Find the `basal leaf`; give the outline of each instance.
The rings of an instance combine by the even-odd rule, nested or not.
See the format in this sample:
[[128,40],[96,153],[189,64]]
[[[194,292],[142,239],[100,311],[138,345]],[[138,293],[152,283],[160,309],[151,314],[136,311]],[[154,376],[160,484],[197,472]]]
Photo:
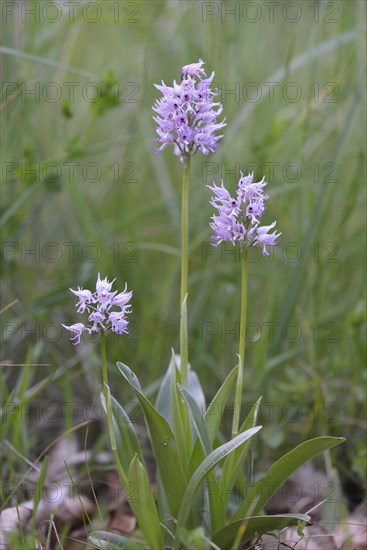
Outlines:
[[[220,485],[225,489],[224,496],[225,505],[227,506],[230,496],[232,490],[238,477],[238,474],[242,466],[250,447],[250,440],[248,440],[244,446],[237,449],[225,459],[222,472]],[[258,413],[262,397],[257,402],[254,404],[242,425],[239,433],[242,433],[256,425]]]
[[[244,433],[238,435],[233,439],[217,448],[206,457],[197,469],[190,479],[181,499],[181,503],[177,520],[177,529],[184,527],[190,512],[192,503],[204,480],[217,464],[230,453],[232,452],[246,441],[261,429],[261,426],[250,429]],[[178,537],[176,537],[173,549],[177,550],[179,542],[178,541]]]
[[[112,411],[112,415],[116,440],[117,450],[121,464],[127,476],[130,465],[136,453],[141,463],[142,462],[144,465],[144,460],[140,446],[132,421],[122,406],[111,395],[110,400]],[[104,395],[102,392],[101,397],[103,408],[106,409]]]
[[136,454],[131,463],[128,473],[128,481],[134,489],[134,494],[132,497],[134,500],[134,512],[140,528],[147,542],[152,550],[164,550],[163,538],[156,505],[152,493],[151,487],[146,469],[139,460]]
[[212,538],[213,542],[223,550],[231,550],[236,541],[236,546],[265,533],[291,526],[296,526],[300,520],[310,524],[310,516],[302,514],[282,514],[284,515],[262,516],[258,516],[240,519],[229,524],[215,534]]
[[122,536],[114,533],[110,533],[103,531],[94,531],[90,534],[89,539],[90,543],[94,545],[94,547],[103,550],[145,550],[145,546],[127,537]]
[[210,404],[206,412],[205,417],[207,424],[207,429],[212,443],[219,427],[224,410],[231,391],[237,375],[238,367],[237,365],[228,375],[220,388]]
[[177,449],[176,441],[173,433],[168,423],[163,416],[161,416],[150,402],[143,394],[137,378],[127,366],[122,363],[118,362],[117,365],[122,376],[130,385],[134,391],[142,407],[147,425],[160,477],[165,493],[169,511],[173,516],[177,516],[183,494],[186,487],[186,481]]
[[294,449],[283,456],[270,467],[267,473],[251,486],[247,492],[246,497],[240,506],[234,517],[235,520],[246,516],[249,510],[254,514],[258,514],[280,486],[302,465],[322,452],[343,442],[346,438],[326,437],[319,437],[305,442],[299,445]]

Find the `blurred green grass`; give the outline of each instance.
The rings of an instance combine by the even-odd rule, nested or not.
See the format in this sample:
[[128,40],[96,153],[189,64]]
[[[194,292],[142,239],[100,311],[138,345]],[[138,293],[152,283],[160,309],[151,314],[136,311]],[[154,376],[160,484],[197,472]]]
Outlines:
[[[292,24],[295,12],[282,0],[270,22],[266,3],[256,2],[262,15],[255,23],[253,11],[243,15],[246,2],[192,2],[138,1],[129,4],[138,8],[134,23],[126,21],[129,11],[122,11],[116,24],[109,9],[116,2],[99,2],[104,15],[98,23],[87,22],[80,8],[71,24],[66,13],[58,23],[11,15],[3,31],[2,74],[2,239],[3,245],[2,308],[17,299],[17,303],[3,312],[3,362],[50,364],[29,372],[29,386],[56,371],[56,381],[42,392],[44,399],[89,401],[97,395],[100,381],[98,346],[88,343],[77,349],[70,345],[66,334],[52,330],[76,319],[70,287],[94,285],[98,272],[134,290],[131,337],[109,342],[109,356],[113,393],[123,399],[128,397],[113,369],[117,359],[133,368],[145,385],[152,384],[164,374],[172,348],[178,349],[179,241],[181,167],[169,149],[156,156],[151,106],[159,94],[152,84],[180,78],[180,66],[204,58],[208,74],[214,69],[228,124],[216,156],[196,156],[192,163],[190,198],[190,237],[189,354],[192,367],[197,371],[209,398],[236,362],[237,343],[232,332],[239,321],[239,264],[226,248],[205,258],[206,243],[210,241],[209,219],[212,214],[206,183],[219,182],[223,171],[231,171],[224,179],[232,190],[238,177],[238,168],[254,162],[257,177],[266,173],[270,198],[265,221],[276,219],[282,238],[273,258],[251,261],[248,322],[253,323],[247,355],[245,399],[253,402],[262,391],[266,402],[278,403],[276,417],[283,434],[281,441],[322,434],[347,436],[351,459],[364,425],[365,271],[361,260],[365,244],[365,26],[366,5],[360,1],[298,2],[302,17]],[[94,104],[85,97],[109,77],[118,81],[120,104],[111,107],[111,95]],[[2,368],[3,388],[11,389],[23,369]],[[297,423],[283,414],[288,402],[303,408]],[[11,254],[15,247],[39,248],[40,255]],[[50,101],[42,94],[54,94],[50,82],[63,91],[60,101]],[[22,82],[30,90],[39,83],[39,99],[23,93]],[[48,161],[63,169],[59,177],[44,167]],[[93,168],[86,172],[86,163],[96,163],[101,175],[95,183]],[[236,4],[240,4],[239,21],[227,11]],[[47,260],[55,254],[49,243],[57,243],[59,254],[55,260]],[[265,83],[275,83],[273,102]],[[245,93],[254,98],[255,91],[262,94],[258,101],[246,100]],[[219,12],[203,18],[208,5]],[[41,176],[23,173],[40,166]],[[41,337],[24,334],[36,326]],[[74,87],[75,99],[70,101],[69,88]],[[75,254],[70,262],[71,246],[75,243]],[[320,21],[315,21],[317,3]],[[291,100],[301,90],[301,98]]]

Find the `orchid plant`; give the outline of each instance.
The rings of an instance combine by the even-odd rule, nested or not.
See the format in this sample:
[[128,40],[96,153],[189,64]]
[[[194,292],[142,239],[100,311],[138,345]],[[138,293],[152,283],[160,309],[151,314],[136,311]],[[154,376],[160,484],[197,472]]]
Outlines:
[[[236,488],[238,480],[244,477],[246,458],[261,428],[257,423],[261,397],[246,416],[242,419],[243,372],[245,357],[245,334],[247,302],[247,279],[246,248],[261,245],[263,255],[269,255],[268,248],[275,245],[280,234],[274,230],[275,222],[268,226],[260,224],[268,197],[264,192],[266,181],[253,182],[253,174],[240,176],[235,197],[231,196],[224,184],[208,186],[212,193],[211,204],[217,211],[210,222],[214,247],[226,240],[241,249],[242,262],[241,334],[238,361],[208,405],[198,377],[188,362],[187,300],[188,294],[188,226],[189,172],[191,157],[198,152],[205,154],[214,153],[222,136],[218,132],[226,125],[225,120],[217,121],[222,112],[222,105],[214,100],[219,91],[211,89],[214,73],[207,77],[203,67],[204,61],[182,67],[181,83],[173,82],[173,86],[155,85],[162,95],[155,105],[159,153],[171,144],[183,167],[181,237],[180,355],[173,354],[168,368],[163,378],[155,404],[148,399],[134,372],[121,361],[116,364],[124,382],[130,386],[143,411],[152,448],[157,466],[156,493],[152,488],[146,463],[133,423],[123,406],[112,397],[107,377],[106,334],[109,330],[121,335],[129,330],[126,316],[131,310],[132,291],[112,291],[112,283],[98,275],[95,293],[80,288],[71,291],[78,297],[77,312],[82,315],[87,312],[89,325],[78,323],[64,327],[70,332],[73,343],[78,345],[83,332],[100,332],[101,343],[103,392],[101,398],[107,417],[112,452],[127,499],[138,523],[138,529],[129,537],[98,531],[92,533],[89,540],[95,547],[105,549],[207,549],[228,550],[242,548],[250,540],[266,532],[275,531],[294,525],[304,526],[310,523],[310,516],[303,514],[264,515],[264,507],[276,491],[292,473],[308,460],[342,442],[344,438],[320,437],[302,443],[274,463],[267,472],[254,482],[246,481],[246,492],[238,503]],[[235,388],[231,438],[225,442],[219,432],[223,412],[231,397]]]
[[172,143],[173,151],[183,165],[182,197],[181,206],[181,272],[180,313],[181,317],[180,330],[180,368],[182,384],[187,385],[188,356],[186,303],[188,288],[188,212],[189,190],[189,174],[191,157],[198,151],[206,155],[215,151],[218,146],[218,140],[224,136],[215,134],[226,125],[225,121],[217,122],[217,117],[223,112],[222,104],[213,100],[218,94],[218,90],[212,90],[211,86],[215,72],[207,79],[203,66],[204,62],[200,59],[199,62],[182,67],[180,85],[174,81],[172,87],[166,86],[162,80],[162,85],[155,85],[158,90],[162,92],[163,97],[157,100],[153,108],[158,116],[153,117],[157,125],[157,141],[163,144],[156,150],[157,154]]

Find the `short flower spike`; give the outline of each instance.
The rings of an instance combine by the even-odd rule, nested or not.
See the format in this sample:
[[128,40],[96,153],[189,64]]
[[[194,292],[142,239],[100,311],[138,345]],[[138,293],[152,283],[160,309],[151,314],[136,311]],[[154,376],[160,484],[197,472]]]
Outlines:
[[[126,284],[124,291],[119,293],[116,291],[111,292],[112,286],[114,281],[110,282],[106,279],[101,279],[99,273],[96,285],[96,290],[93,294],[90,290],[84,290],[80,287],[76,290],[70,289],[72,293],[76,295],[79,300],[76,305],[77,309],[77,313],[82,314],[86,309],[88,313],[88,320],[90,324],[86,326],[82,323],[78,323],[68,326],[63,324],[62,326],[71,333],[70,339],[74,345],[79,344],[82,333],[86,331],[90,334],[94,332],[106,331],[110,329],[117,334],[128,333],[128,321],[125,315],[131,312],[129,302],[132,297],[132,291],[128,292]],[[111,308],[119,308],[117,311]]]
[[263,192],[263,188],[268,184],[263,179],[259,182],[253,182],[253,173],[245,176],[241,173],[241,177],[238,183],[236,198],[233,198],[223,184],[219,187],[214,184],[208,188],[213,192],[213,196],[210,202],[218,211],[218,215],[213,215],[210,225],[213,231],[214,246],[218,246],[222,241],[228,241],[237,244],[241,247],[246,247],[259,244],[263,247],[262,254],[268,256],[269,253],[266,247],[276,245],[276,239],[282,234],[277,232],[269,233],[269,231],[275,227],[276,221],[268,226],[260,226],[260,219],[266,210],[265,203],[269,196]]

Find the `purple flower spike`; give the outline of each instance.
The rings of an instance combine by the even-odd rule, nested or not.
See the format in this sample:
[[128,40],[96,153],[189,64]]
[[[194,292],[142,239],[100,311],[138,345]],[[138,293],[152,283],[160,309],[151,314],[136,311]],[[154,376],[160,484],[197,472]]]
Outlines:
[[153,117],[157,125],[156,131],[158,136],[155,140],[162,144],[155,152],[160,152],[172,143],[174,154],[178,156],[181,161],[192,156],[199,150],[206,155],[216,150],[218,142],[222,135],[216,135],[217,131],[226,126],[225,119],[221,122],[217,122],[217,118],[223,110],[222,105],[213,99],[219,94],[218,90],[212,90],[211,86],[214,76],[214,71],[208,79],[203,68],[204,61],[198,60],[200,62],[182,66],[182,77],[180,85],[174,81],[172,87],[164,85],[154,85],[163,95],[162,99],[157,100],[153,108],[158,116]]
[[[106,331],[110,329],[117,334],[128,333],[128,321],[125,316],[131,312],[129,301],[131,300],[133,292],[127,290],[127,284],[122,292],[115,291],[111,292],[112,286],[114,281],[110,282],[106,278],[102,279],[98,273],[95,293],[88,290],[84,290],[78,287],[78,290],[69,289],[80,299],[76,305],[78,313],[82,314],[86,309],[88,316],[89,326],[82,323],[77,323],[70,326],[64,325],[62,326],[73,334],[70,338],[74,345],[79,344],[82,333],[86,331],[90,334],[94,332]],[[118,308],[118,310],[113,310],[113,308]]]
[[213,215],[210,225],[213,231],[212,239],[216,242],[212,246],[218,246],[221,242],[226,241],[232,242],[234,245],[238,244],[241,248],[259,244],[263,247],[262,254],[266,256],[270,256],[266,246],[273,246],[277,244],[276,239],[282,234],[277,232],[269,233],[269,231],[275,227],[276,221],[268,226],[260,226],[260,219],[266,210],[265,203],[269,196],[262,191],[267,184],[264,179],[257,183],[253,182],[253,173],[245,176],[241,173],[241,177],[238,183],[236,198],[233,198],[223,184],[219,187],[214,184],[208,188],[212,191],[213,196],[209,202],[218,210],[218,215]]

